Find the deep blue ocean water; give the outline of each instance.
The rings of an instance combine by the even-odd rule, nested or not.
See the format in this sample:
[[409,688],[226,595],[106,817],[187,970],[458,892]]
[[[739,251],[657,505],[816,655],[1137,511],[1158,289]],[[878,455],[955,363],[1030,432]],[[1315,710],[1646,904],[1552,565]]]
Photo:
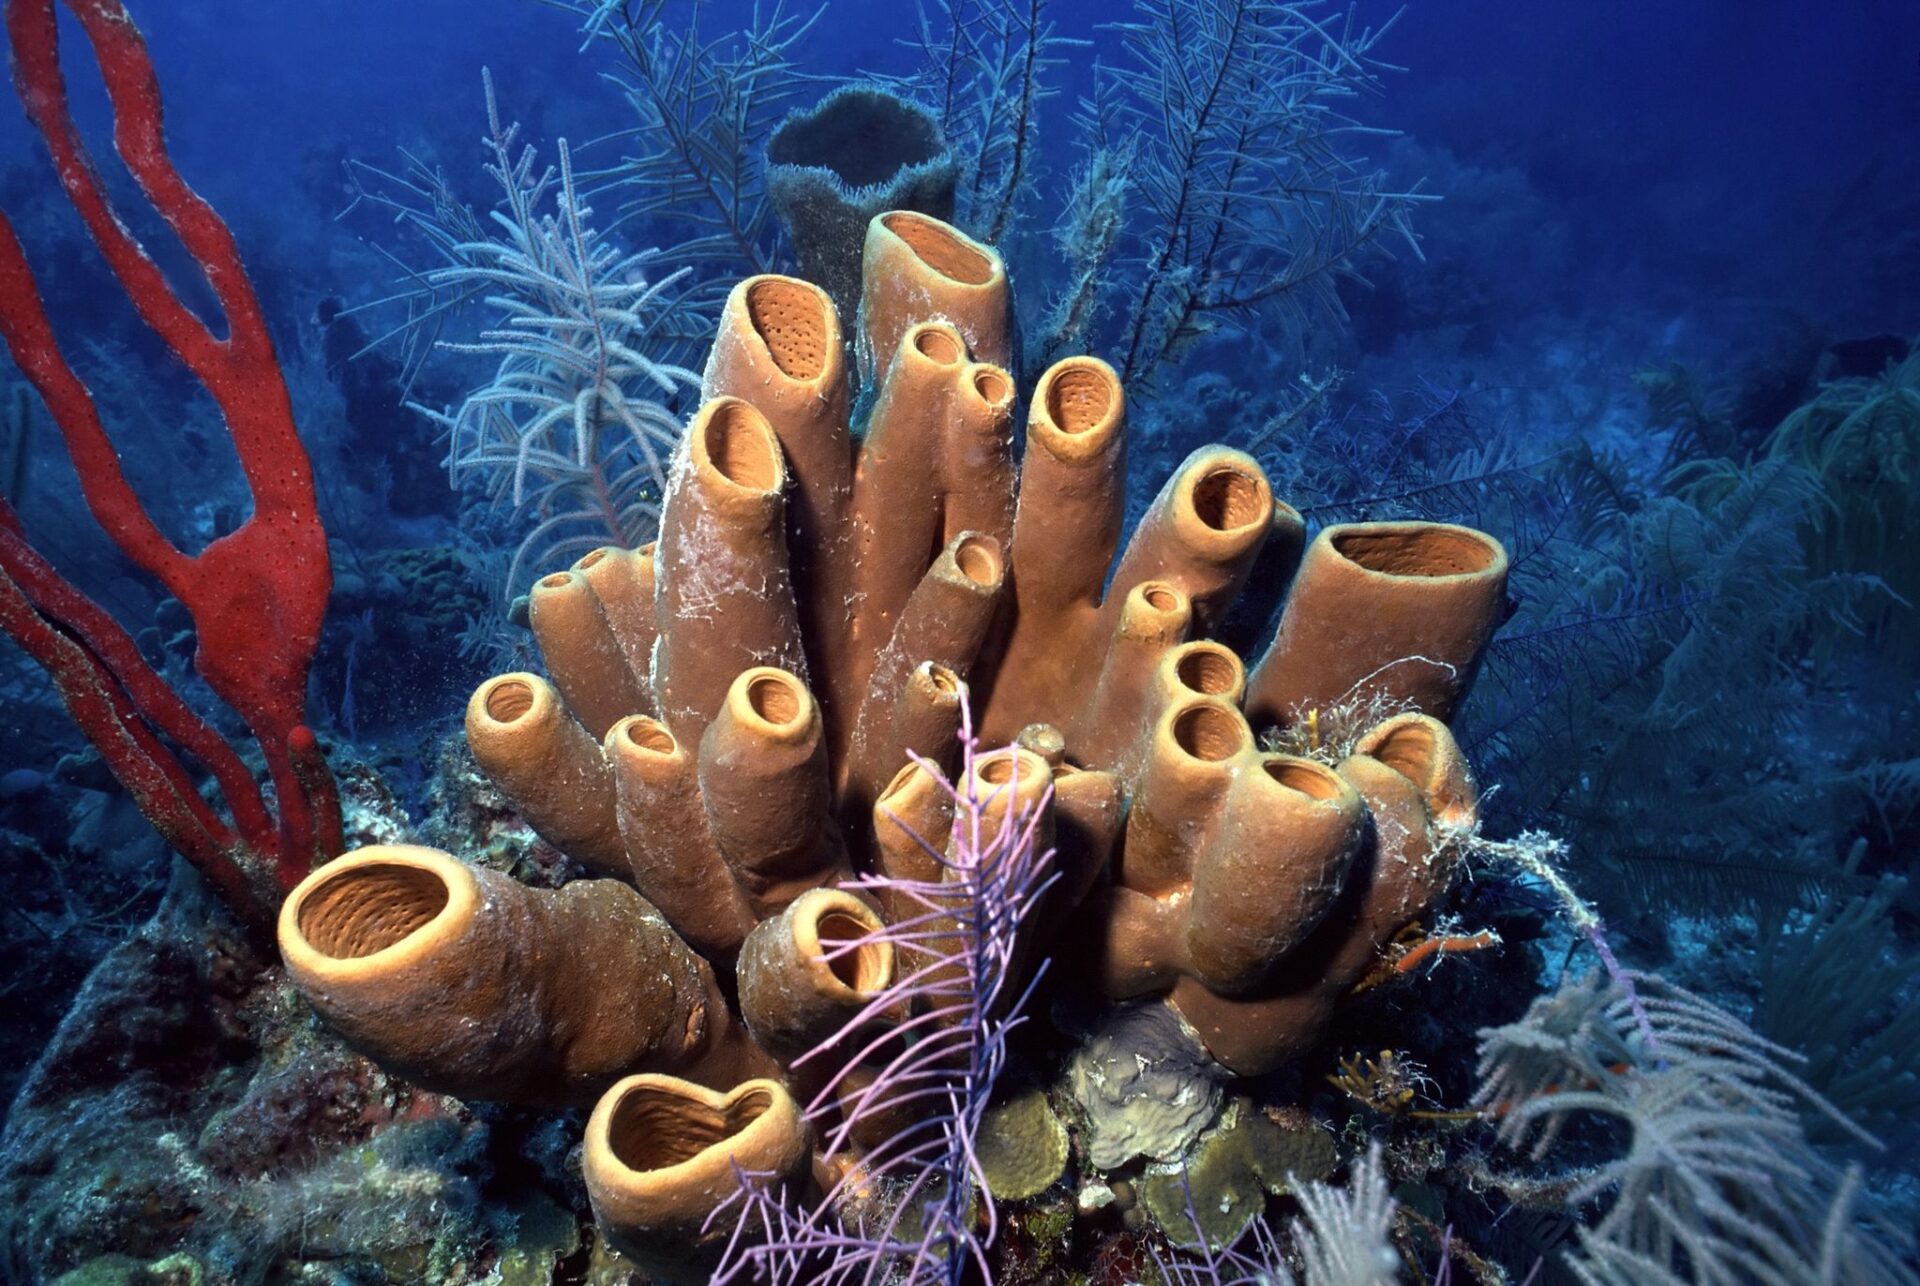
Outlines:
[[[1503,0],[1356,5],[1355,28],[1391,22],[1367,91],[1328,102],[1350,120],[1331,145],[1388,193],[1417,192],[1405,212],[1419,249],[1382,235],[1312,307],[1226,316],[1219,331],[1171,351],[1135,401],[1133,517],[1188,450],[1215,439],[1250,450],[1311,523],[1404,516],[1484,525],[1517,555],[1507,628],[1458,727],[1486,787],[1489,831],[1555,830],[1572,843],[1567,875],[1604,913],[1621,957],[1703,994],[1811,1061],[1808,1079],[1892,1146],[1882,1157],[1815,1134],[1840,1165],[1865,1165],[1864,1209],[1913,1229],[1920,1055],[1889,1033],[1920,1034],[1920,907],[1907,887],[1920,845],[1920,472],[1920,8],[1898,1],[1534,4]],[[489,206],[481,69],[544,167],[567,139],[581,173],[619,165],[632,119],[608,42],[584,40],[578,7],[519,0],[126,0],[154,58],[174,163],[233,230],[267,314],[317,474],[338,587],[308,692],[309,716],[340,765],[355,763],[355,805],[419,825],[447,820],[443,748],[476,681],[534,658],[518,598],[545,561],[510,575],[505,562],[537,519],[446,483],[444,438],[427,415],[403,407],[399,344],[359,351],[402,316],[380,302],[430,257],[419,237],[355,191],[417,160],[478,211]],[[0,1095],[16,1092],[95,963],[147,921],[168,883],[170,858],[17,649],[0,644],[0,867],[11,885],[0,941]],[[0,96],[0,206],[24,243],[67,357],[93,389],[132,482],[169,536],[196,549],[245,518],[245,491],[209,402],[124,308],[12,94]],[[190,623],[89,522],[57,438],[13,365],[0,356],[0,489],[33,544],[124,624],[153,665],[204,709],[217,705],[192,676]],[[1029,346],[1071,256],[1049,231],[1088,153],[1075,106],[1115,67],[1136,104],[1154,102],[1151,71],[1127,62],[1120,5],[1053,0],[1053,51],[1008,255]],[[1531,954],[1445,994],[1459,1006],[1387,1031],[1441,1071],[1449,1108],[1470,1092],[1473,1035],[1556,985],[1575,949],[1533,887],[1489,879],[1448,909],[1468,925],[1531,915]],[[909,5],[831,0],[791,48],[794,108],[866,73],[910,78],[924,69]],[[106,104],[76,24],[61,19],[73,110],[130,222],[197,310],[208,293],[109,157]],[[1132,254],[1152,241],[1150,197],[1136,192],[1088,348],[1112,359],[1113,325],[1151,282]],[[495,358],[429,347],[408,396],[437,409],[484,383]],[[672,220],[618,217],[620,192],[589,193],[600,233],[625,252],[661,246],[653,276],[676,266]],[[465,1159],[471,1209],[490,1209],[516,1181]],[[754,20],[737,0],[697,5],[708,40]],[[153,1236],[105,1232],[91,1248],[155,1260]],[[27,1281],[44,1278],[17,1238],[0,1265]],[[470,312],[446,337],[470,340],[481,325]],[[666,3],[665,22],[684,25],[695,5]]]

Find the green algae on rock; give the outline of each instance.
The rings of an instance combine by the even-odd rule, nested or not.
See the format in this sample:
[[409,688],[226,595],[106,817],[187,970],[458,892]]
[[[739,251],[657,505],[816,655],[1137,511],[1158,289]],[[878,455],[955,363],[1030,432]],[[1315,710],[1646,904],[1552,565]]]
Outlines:
[[1331,1137],[1306,1119],[1286,1124],[1246,1099],[1234,1098],[1184,1161],[1152,1167],[1141,1183],[1142,1200],[1165,1234],[1179,1245],[1194,1245],[1203,1237],[1214,1248],[1231,1246],[1264,1208],[1266,1196],[1283,1194],[1296,1184],[1325,1179],[1337,1165],[1337,1152]]
[[1051,1108],[1044,1093],[1031,1088],[990,1109],[982,1128],[977,1155],[990,1192],[998,1199],[1022,1200],[1039,1195],[1061,1178],[1068,1156],[1069,1142],[1066,1129]]

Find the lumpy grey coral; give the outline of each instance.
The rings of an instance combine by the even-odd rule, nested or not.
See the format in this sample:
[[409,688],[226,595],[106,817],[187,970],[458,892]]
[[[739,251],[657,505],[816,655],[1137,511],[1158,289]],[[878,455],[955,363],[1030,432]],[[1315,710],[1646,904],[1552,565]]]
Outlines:
[[1166,1161],[1180,1156],[1217,1116],[1222,1094],[1218,1073],[1195,1034],[1172,1010],[1155,1004],[1125,1008],[1076,1054],[1068,1069],[1068,1081],[1073,1097],[1085,1113],[1090,1161],[1100,1169],[1116,1169],[1137,1156]]

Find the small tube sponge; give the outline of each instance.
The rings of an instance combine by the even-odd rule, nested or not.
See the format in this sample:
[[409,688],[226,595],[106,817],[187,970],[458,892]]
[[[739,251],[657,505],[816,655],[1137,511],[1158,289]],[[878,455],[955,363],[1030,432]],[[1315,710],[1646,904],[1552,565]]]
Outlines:
[[1505,549],[1488,535],[1460,526],[1425,521],[1340,524],[1323,529],[1308,549],[1296,575],[1272,645],[1249,675],[1247,711],[1257,721],[1290,725],[1314,709],[1375,704],[1449,718],[1471,684],[1481,656],[1506,611],[1505,591],[1509,565]]
[[877,378],[907,332],[916,324],[935,319],[947,321],[959,334],[974,360],[1004,368],[1011,367],[1013,331],[1005,265],[997,252],[946,223],[905,209],[880,214],[868,226],[863,250],[859,340],[862,365]]
[[[1449,837],[1472,826],[1477,816],[1477,790],[1459,747],[1444,724],[1423,714],[1404,714],[1385,721],[1366,734],[1336,771],[1363,803],[1370,823],[1333,897],[1310,883],[1296,889],[1305,907],[1325,906],[1316,928],[1254,975],[1237,972],[1230,963],[1235,956],[1248,960],[1233,944],[1235,916],[1190,924],[1189,933],[1211,933],[1216,923],[1230,930],[1196,961],[1189,954],[1169,995],[1173,1007],[1192,1024],[1217,1060],[1238,1075],[1259,1075],[1310,1049],[1341,1000],[1362,980],[1398,930],[1428,913],[1454,879],[1463,850]],[[1260,980],[1229,995],[1226,989],[1253,976]]]
[[797,608],[790,577],[783,493],[789,475],[775,431],[760,410],[737,398],[724,397],[705,403],[686,432],[663,504],[656,567],[656,612],[661,625],[699,620],[709,627],[699,632],[662,628],[655,650],[653,681],[662,718],[682,740],[694,741],[716,715],[735,677],[750,666],[773,665],[806,675]]
[[839,1033],[895,981],[893,944],[879,936],[884,924],[872,908],[845,891],[817,889],[802,895],[777,916],[760,923],[743,944],[739,969],[741,1014],[760,1044],[785,1062],[791,1062]]
[[546,679],[528,672],[511,672],[485,681],[470,699],[464,722],[469,744],[478,763],[530,825],[544,839],[599,875],[624,875],[626,866],[617,822],[614,783],[601,750],[580,723],[569,714],[559,693]]
[[739,1199],[742,1171],[776,1191],[792,1191],[807,1179],[813,1138],[797,1102],[778,1080],[750,1079],[723,1094],[671,1076],[642,1074],[620,1081],[601,1099],[589,1121],[582,1150],[584,1179],[596,1219],[611,1244],[660,1280],[706,1281],[734,1230],[734,1221],[713,1217],[724,1204]]

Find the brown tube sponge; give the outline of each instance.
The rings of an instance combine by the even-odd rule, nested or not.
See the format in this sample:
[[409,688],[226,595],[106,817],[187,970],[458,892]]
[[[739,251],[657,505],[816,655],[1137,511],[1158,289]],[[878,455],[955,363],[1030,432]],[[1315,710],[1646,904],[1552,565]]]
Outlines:
[[[651,542],[633,551],[605,545],[576,560],[572,570],[583,575],[597,598],[611,633],[640,689],[636,695],[642,704],[627,713],[653,713],[650,682],[653,646],[658,633],[655,617],[655,544]],[[542,650],[550,668],[555,664]]]
[[[981,840],[983,844],[997,833],[1010,814],[1017,820],[1033,817],[1047,800],[1053,780],[1053,767],[1039,754],[1022,746],[977,754],[972,761],[971,791],[980,804]],[[1035,851],[1043,851],[1052,845],[1051,806],[1048,802],[1045,816],[1036,831]],[[972,838],[955,833],[949,851]]]
[[1095,949],[1085,957],[1067,964],[1086,969],[1102,995],[1116,1001],[1164,993],[1178,982],[1185,965],[1184,957],[1186,918],[1182,905],[1117,885],[1095,891],[1084,906],[1085,923],[1090,925]]
[[958,372],[939,464],[939,479],[943,500],[943,536],[949,542],[968,530],[986,534],[1005,547],[1011,542],[1016,488],[1016,472],[1012,426],[1015,403],[1015,383],[1006,369],[978,361]]
[[963,531],[953,538],[929,567],[903,608],[892,638],[876,664],[875,677],[884,696],[896,691],[903,674],[920,661],[933,660],[964,676],[970,671],[993,617],[1006,576],[1006,563],[999,539],[983,533]]
[[1183,890],[1193,879],[1193,861],[1209,839],[1241,757],[1252,752],[1252,734],[1236,709],[1212,698],[1196,698],[1168,707],[1155,724],[1129,815],[1117,878],[1128,888],[1158,898]]
[[[806,965],[815,1002],[832,990],[794,922],[846,873],[882,873],[923,888],[874,894],[884,918],[934,929],[960,921],[953,788],[965,695],[982,747],[964,791],[1019,777],[1019,789],[988,803],[986,822],[1028,806],[1057,875],[1016,946],[1016,973],[1067,929],[1066,965],[1113,996],[1165,997],[1234,1071],[1264,1068],[1309,1044],[1394,932],[1431,909],[1452,875],[1451,826],[1472,822],[1473,790],[1442,723],[1384,718],[1414,705],[1443,720],[1460,700],[1504,604],[1505,553],[1487,536],[1435,523],[1375,523],[1327,528],[1309,549],[1301,513],[1279,502],[1252,456],[1218,445],[1191,454],[1126,541],[1126,396],[1112,367],[1086,355],[1055,362],[1029,391],[1017,387],[1005,266],[992,251],[929,216],[894,210],[862,221],[862,312],[838,314],[821,289],[790,277],[753,276],[729,293],[704,374],[704,402],[674,455],[654,551],[598,550],[540,586],[533,614],[555,686],[517,674],[472,712],[474,749],[543,835],[599,869],[624,870],[688,943],[721,968],[765,972],[780,988],[741,984],[769,1043],[797,1050],[830,1022],[812,1007],[784,1017],[766,995],[793,995]],[[1357,747],[1339,768],[1259,751],[1250,718],[1282,723],[1320,709],[1311,746]],[[853,1091],[886,1080],[870,1059],[847,1071]],[[1242,659],[1274,640],[1251,676]]]
[[1149,580],[1135,583],[1120,601],[1117,623],[1107,648],[1092,704],[1075,725],[1074,752],[1088,763],[1116,769],[1126,768],[1143,742],[1143,731],[1160,706],[1151,700],[1151,679],[1163,656],[1184,639],[1193,619],[1187,595],[1169,582]]
[[1257,723],[1291,724],[1311,710],[1380,703],[1389,708],[1409,708],[1447,720],[1467,691],[1484,650],[1504,612],[1508,560],[1504,548],[1490,536],[1461,526],[1422,522],[1340,524],[1323,530],[1309,548],[1290,592],[1274,642],[1249,677],[1248,716]]
[[792,673],[772,667],[754,667],[739,674],[699,746],[698,777],[710,834],[758,916],[771,915],[807,889],[823,884],[846,870],[846,856],[832,814],[832,791],[818,705],[804,684]]
[[1193,696],[1205,696],[1237,706],[1244,696],[1246,681],[1244,668],[1238,656],[1219,642],[1208,640],[1196,640],[1170,649],[1161,659],[1150,682],[1152,699],[1169,704]]
[[842,537],[852,481],[852,458],[848,425],[849,389],[839,317],[824,290],[795,277],[757,275],[740,282],[731,290],[720,320],[703,378],[703,399],[735,397],[751,402],[766,418],[777,437],[792,486],[787,497],[788,552],[805,635],[809,640],[821,638],[844,609],[848,586],[837,577],[844,564],[836,544]]
[[853,1021],[894,982],[895,956],[891,943],[874,937],[884,926],[874,910],[846,891],[818,889],[802,894],[778,916],[759,923],[743,945],[738,966],[741,1014],[760,1046],[787,1064],[827,1042]]
[[1097,601],[1115,553],[1124,516],[1125,399],[1116,373],[1099,359],[1080,357],[1061,360],[1042,374],[1029,410],[1028,450],[1020,483],[1013,550],[1022,608],[1046,614]]
[[[1271,527],[1274,502],[1268,482],[1257,462],[1244,452],[1216,446],[1195,450],[1168,481],[1133,534],[1112,581],[1117,591],[1148,580],[1173,583],[1186,594],[1192,606],[1195,633],[1209,633],[1239,592]],[[1118,600],[1110,605],[1109,618],[1118,614]]]
[[1364,903],[1360,935],[1371,940],[1375,951],[1336,964],[1339,973],[1371,964],[1372,956],[1404,925],[1426,914],[1452,881],[1460,854],[1459,845],[1446,843],[1446,831],[1471,828],[1477,816],[1477,790],[1463,754],[1448,728],[1430,715],[1404,714],[1385,721],[1364,735],[1338,770],[1364,797],[1371,817],[1375,857]]
[[[947,850],[948,861],[939,878],[951,888],[963,884],[969,851],[986,858],[1005,835],[1010,845],[1029,834],[1035,855],[1054,850],[1055,827],[1051,793],[1054,770],[1040,754],[1017,746],[974,756],[970,776],[957,785],[963,796],[978,802],[977,823],[967,811],[958,809]],[[929,916],[925,931],[931,935],[949,935],[950,944],[968,931],[962,918],[972,912],[961,895],[931,899],[938,904],[959,908],[953,916]],[[1011,972],[1017,977],[1033,966],[1045,923],[1037,917],[1022,925]],[[928,969],[928,978],[956,983],[965,975],[964,953],[957,953],[954,963]],[[939,1021],[958,1022],[963,1018],[956,1010]],[[1001,998],[1009,1002],[1017,989],[1010,989]]]
[[853,806],[859,809],[901,764],[900,745],[894,733],[894,713],[914,668],[929,660],[962,679],[967,675],[993,621],[1005,579],[1005,562],[998,540],[983,534],[965,531],[954,538],[929,567],[900,612],[892,637],[875,658],[845,759],[848,788],[859,796]]
[[1095,614],[1124,520],[1124,398],[1117,376],[1104,362],[1084,357],[1064,359],[1044,373],[1033,397],[1014,525],[1011,624],[995,669],[982,726],[987,741],[1001,741],[1032,721],[1068,725],[1098,679],[1106,640],[1093,637]]
[[1359,792],[1331,769],[1308,759],[1266,754],[1240,772],[1230,789],[1220,825],[1195,862],[1191,904],[1187,912],[1186,971],[1213,990],[1228,995],[1252,991],[1270,975],[1278,961],[1305,940],[1332,908],[1365,832],[1366,812]]
[[1236,1075],[1262,1075],[1304,1052],[1318,1039],[1338,1004],[1378,961],[1383,950],[1404,926],[1429,914],[1456,874],[1460,848],[1449,840],[1449,830],[1472,827],[1477,795],[1459,748],[1443,723],[1424,715],[1408,714],[1389,719],[1368,733],[1338,771],[1364,799],[1372,822],[1332,907],[1302,945],[1282,957],[1266,981],[1241,997],[1221,995],[1190,974],[1177,980],[1170,998],[1175,1008],[1192,1024],[1214,1057]]
[[1083,769],[1064,762],[1053,767],[1056,864],[1062,878],[1049,894],[1047,906],[1065,913],[1082,903],[1104,875],[1124,824],[1125,796],[1121,780],[1112,772]]
[[724,397],[704,404],[687,430],[663,506],[657,566],[657,618],[661,630],[654,675],[658,710],[680,740],[693,742],[715,716],[736,676],[755,665],[775,665],[804,677],[806,669],[787,555],[782,494],[787,475],[779,443],[765,417],[745,401]]
[[543,678],[523,671],[493,677],[478,688],[468,704],[465,728],[476,761],[540,837],[597,874],[626,875],[628,865],[618,826],[614,783],[600,746],[563,707],[559,693]]
[[757,919],[709,834],[699,792],[695,758],[661,721],[634,715],[611,728],[603,747],[616,781],[619,825],[634,883],[691,946],[716,960],[731,959]]
[[530,624],[542,657],[568,707],[593,739],[598,741],[613,723],[630,714],[642,712],[650,703],[640,678],[630,667],[601,602],[586,575],[576,569],[547,575],[535,583],[529,595]]
[[929,758],[943,771],[949,770],[958,757],[965,684],[954,670],[935,661],[923,661],[897,683],[891,706],[881,705],[882,679],[874,680],[868,704],[864,705],[851,747],[843,760],[846,777],[839,790],[840,812],[850,829],[862,833],[867,829],[861,821],[882,788],[914,754]]
[[1043,894],[1032,923],[1040,927],[1031,940],[1038,945],[1058,938],[1053,927],[1074,916],[1089,898],[1104,895],[1108,863],[1120,835],[1125,816],[1125,795],[1119,778],[1110,772],[1082,769],[1066,762],[1052,764],[1053,883]]
[[905,765],[914,754],[930,760],[943,772],[950,771],[960,752],[959,737],[966,687],[953,669],[925,660],[909,675],[895,704],[890,735],[891,761]]
[[1276,497],[1269,532],[1256,557],[1241,592],[1225,612],[1212,636],[1241,655],[1251,655],[1273,625],[1275,612],[1296,575],[1306,545],[1304,517],[1295,508]]
[[670,1075],[635,1075],[615,1084],[598,1103],[588,1123],[582,1151],[583,1174],[596,1220],[610,1244],[655,1277],[688,1282],[706,1280],[735,1230],[735,1221],[712,1218],[722,1205],[739,1197],[739,1171],[753,1173],[772,1189],[797,1190],[809,1174],[813,1139],[798,1105],[779,1081],[756,1078],[719,1094]]
[[[1137,656],[1131,668],[1116,674],[1112,650],[1093,717],[1076,735],[1075,743],[1092,762],[1108,764],[1125,782],[1136,782],[1151,748],[1154,724],[1168,709],[1198,696],[1236,707],[1244,693],[1244,670],[1237,655],[1223,645],[1206,639],[1155,648],[1150,656]],[[1124,613],[1122,634],[1116,636],[1115,650],[1126,640]],[[1139,670],[1150,660],[1151,664],[1142,675]]]
[[431,1090],[468,1098],[564,1105],[588,1103],[620,1076],[641,1068],[673,1071],[711,1084],[726,1084],[766,1064],[729,1017],[711,970],[678,939],[652,906],[625,884],[606,880],[580,880],[556,890],[536,890],[433,849],[395,844],[358,849],[312,872],[282,905],[278,939],[291,979],[330,1027],[382,1066]]
[[[938,855],[945,852],[952,827],[955,803],[944,782],[922,763],[910,763],[900,768],[873,806],[872,821],[876,865],[883,874],[894,880],[936,883],[941,880],[943,867]],[[910,897],[890,897],[884,888],[880,893],[883,908],[889,923],[899,923],[925,909]]]
[[899,614],[941,541],[939,454],[956,382],[967,360],[964,342],[950,324],[929,321],[912,327],[902,336],[879,389],[856,470],[847,550],[853,594],[850,603],[852,657],[870,659],[851,662],[849,701],[856,702],[863,693],[871,655],[891,638]]
[[848,387],[839,317],[822,289],[794,276],[758,275],[739,282],[729,294],[703,376],[703,400],[733,397],[749,401],[765,416],[777,436],[799,498],[796,531],[812,537],[825,530],[818,518],[837,515],[850,482],[848,429]]
[[861,311],[862,365],[871,374],[896,351],[904,334],[916,323],[937,318],[954,326],[974,359],[1006,367],[1011,360],[1009,290],[1000,255],[946,223],[908,210],[880,214],[869,224],[863,254]]

